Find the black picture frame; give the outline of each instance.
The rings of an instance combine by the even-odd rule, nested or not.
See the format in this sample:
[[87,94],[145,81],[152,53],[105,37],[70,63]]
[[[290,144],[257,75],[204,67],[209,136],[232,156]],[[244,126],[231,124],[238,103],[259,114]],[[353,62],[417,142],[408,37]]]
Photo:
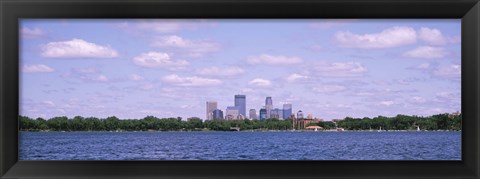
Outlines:
[[[158,1],[144,0],[138,1],[132,0],[120,1],[98,0],[0,0],[0,46],[0,178],[440,178],[480,178],[480,107],[479,71],[480,67],[480,5],[478,0],[297,0],[179,0],[164,0]],[[19,18],[248,18],[366,18],[462,18],[462,60],[462,85],[462,156],[462,161],[18,161],[19,68]]]

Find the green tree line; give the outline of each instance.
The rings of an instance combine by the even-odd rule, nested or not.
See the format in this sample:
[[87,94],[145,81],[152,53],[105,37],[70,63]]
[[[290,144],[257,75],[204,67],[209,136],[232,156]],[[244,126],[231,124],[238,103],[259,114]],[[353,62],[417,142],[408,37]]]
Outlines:
[[[21,131],[147,131],[151,130],[158,131],[198,131],[202,130],[225,131],[229,131],[231,127],[239,127],[243,130],[291,130],[294,122],[290,119],[286,120],[273,119],[261,120],[203,120],[199,118],[190,118],[186,121],[179,118],[159,118],[152,116],[148,116],[142,119],[120,119],[114,116],[105,118],[87,117],[76,116],[72,118],[64,117],[55,117],[48,119],[39,118],[33,119],[26,116],[19,116],[19,126]],[[307,126],[317,125],[322,127],[327,130],[339,127],[348,130],[367,130],[371,129],[396,130],[416,130],[418,125],[423,130],[461,130],[461,115],[453,115],[446,113],[426,117],[399,115],[392,117],[388,117],[380,116],[372,118],[355,118],[347,117],[341,120],[325,121],[320,121],[315,123],[311,123]]]
[[180,118],[159,118],[152,116],[148,116],[142,119],[120,119],[114,116],[106,118],[101,118],[91,117],[85,118],[80,116],[76,116],[73,118],[69,118],[64,116],[60,117],[54,117],[47,120],[42,118],[33,119],[26,116],[19,116],[20,131],[147,131],[151,130],[158,131],[195,131],[204,130],[225,131],[229,131],[231,127],[239,127],[243,130],[288,130],[292,129],[292,122],[287,120],[272,119],[262,120],[207,120],[203,121],[201,118],[191,118],[185,121]]
[[367,130],[371,129],[394,130],[416,130],[418,126],[422,130],[462,130],[461,119],[462,121],[462,114],[452,114],[444,113],[425,117],[417,116],[399,115],[392,117],[388,117],[380,116],[372,118],[354,118],[348,117],[342,120],[336,120],[338,127],[340,127],[349,130]]

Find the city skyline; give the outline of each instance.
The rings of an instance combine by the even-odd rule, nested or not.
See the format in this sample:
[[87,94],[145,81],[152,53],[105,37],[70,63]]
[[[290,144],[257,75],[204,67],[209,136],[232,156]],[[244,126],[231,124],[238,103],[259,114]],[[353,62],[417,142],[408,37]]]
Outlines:
[[19,24],[20,34],[20,115],[47,118],[58,116],[90,116],[101,117],[116,116],[123,119],[144,117],[150,115],[161,117],[195,117],[206,118],[205,101],[217,101],[220,109],[224,110],[229,106],[240,106],[241,100],[236,101],[231,97],[239,93],[246,96],[245,108],[240,109],[243,116],[249,116],[249,109],[256,109],[257,116],[266,102],[266,97],[273,97],[272,106],[268,113],[288,103],[293,104],[292,114],[296,114],[298,110],[326,120],[356,117],[394,116],[398,114],[426,116],[441,113],[461,112],[461,63],[460,48],[461,20],[456,19],[416,20],[358,20],[354,19],[296,20],[221,20],[213,19],[177,20],[91,19],[22,19]]
[[[263,108],[265,111],[265,116],[256,113],[256,109],[254,108],[249,109],[248,115],[246,115],[246,109],[245,114],[241,113],[243,107],[244,110],[246,105],[246,95],[240,95],[238,94],[234,96],[235,105],[231,106],[227,105],[224,109],[225,113],[225,116],[220,118],[220,117],[213,118],[210,116],[215,116],[213,112],[217,110],[223,115],[223,110],[218,107],[217,101],[206,101],[206,112],[207,120],[216,119],[216,120],[223,119],[235,120],[242,119],[258,119],[262,120],[272,118],[282,119],[286,119],[290,118],[293,113],[292,108],[292,103],[285,103],[282,105],[282,109],[278,108],[273,108],[272,101],[272,97],[268,96],[265,100],[265,106],[258,108],[260,112]],[[270,108],[271,108],[270,115],[269,114],[267,106],[271,105]]]

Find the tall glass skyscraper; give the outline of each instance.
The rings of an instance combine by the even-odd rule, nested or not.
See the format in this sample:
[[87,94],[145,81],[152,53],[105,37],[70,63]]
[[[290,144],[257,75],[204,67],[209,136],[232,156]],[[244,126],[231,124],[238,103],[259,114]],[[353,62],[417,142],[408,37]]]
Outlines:
[[239,113],[245,117],[247,116],[246,113],[246,95],[235,95],[234,98],[234,106],[238,108],[239,109]]
[[223,115],[223,111],[218,109],[215,109],[213,112],[213,120],[220,120],[224,119]]
[[292,113],[292,104],[290,104],[286,103],[288,104],[283,104],[283,119],[289,119],[291,117]]
[[276,108],[271,111],[271,116],[269,117],[279,119],[283,119],[283,110],[279,109],[280,108]]
[[206,119],[209,120],[213,119],[213,112],[216,108],[217,110],[217,102],[215,101],[207,101],[206,104]]
[[265,104],[266,112],[266,116],[267,120],[269,118],[271,118],[271,113],[273,106],[272,98],[270,97],[266,97]]
[[267,114],[266,109],[262,108],[261,110],[260,108],[259,114],[259,118],[260,120],[264,120],[267,119]]

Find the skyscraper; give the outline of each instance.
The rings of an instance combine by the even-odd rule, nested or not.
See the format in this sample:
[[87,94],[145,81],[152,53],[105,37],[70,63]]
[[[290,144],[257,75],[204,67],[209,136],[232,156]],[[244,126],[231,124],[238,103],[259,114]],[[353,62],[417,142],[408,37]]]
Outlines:
[[217,102],[215,101],[207,101],[206,104],[206,119],[209,120],[213,119],[213,112],[216,108],[217,110]]
[[237,119],[240,113],[239,112],[239,108],[235,106],[228,106],[225,113],[225,119],[232,120]]
[[271,113],[273,106],[272,98],[270,97],[266,97],[265,104],[266,112],[266,116],[267,120],[269,118],[271,118]]
[[289,119],[291,117],[292,113],[292,104],[291,104],[285,103],[287,104],[283,104],[283,119]]
[[249,112],[249,118],[252,119],[257,119],[257,117],[256,110],[254,109],[250,109]]
[[235,95],[234,98],[234,106],[238,108],[240,115],[241,113],[244,117],[247,116],[246,113],[246,96],[244,95]]
[[303,119],[304,118],[303,113],[300,109],[297,113],[297,119]]
[[213,120],[220,120],[224,118],[223,115],[223,111],[218,109],[215,109],[213,112]]
[[263,109],[260,109],[259,114],[259,118],[260,120],[264,120],[267,119],[267,112],[265,108],[261,108]]
[[279,109],[280,108],[276,108],[271,111],[271,116],[269,117],[279,119],[283,118],[283,110]]

